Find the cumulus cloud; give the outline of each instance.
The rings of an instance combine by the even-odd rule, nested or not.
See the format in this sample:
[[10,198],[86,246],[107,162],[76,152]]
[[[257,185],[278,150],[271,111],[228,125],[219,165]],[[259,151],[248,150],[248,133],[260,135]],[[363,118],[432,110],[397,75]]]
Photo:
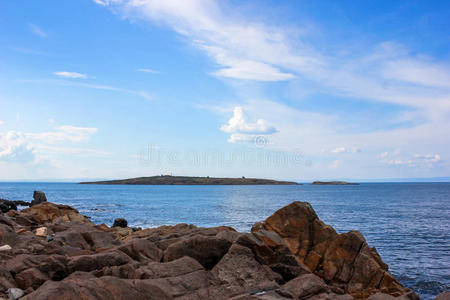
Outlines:
[[339,147],[332,150],[331,149],[331,153],[358,153],[362,150],[355,147],[349,148],[343,147]]
[[[255,139],[264,135],[269,135],[278,132],[276,128],[267,124],[263,119],[259,119],[254,122],[250,122],[244,111],[243,107],[238,106],[233,109],[233,116],[228,122],[228,123],[221,126],[220,130],[231,134],[228,141],[232,143],[243,142],[256,142]],[[264,140],[264,144],[267,139],[265,136]]]
[[83,79],[87,78],[87,75],[81,73],[75,72],[61,71],[57,71],[59,72],[54,72],[54,74],[60,77],[76,79]]
[[29,26],[30,31],[34,34],[38,36],[43,38],[47,37],[47,33],[41,29],[41,28],[34,24],[30,23]]
[[0,160],[4,161],[25,163],[30,162],[35,160],[35,150],[33,146],[29,144],[25,135],[19,132],[11,131],[4,134],[0,134]]
[[250,122],[244,112],[243,107],[238,106],[233,109],[233,116],[228,122],[228,124],[222,125],[220,129],[225,132],[229,133],[252,134],[272,134],[276,132],[276,128],[267,124],[264,120],[260,119],[256,120],[256,122]]

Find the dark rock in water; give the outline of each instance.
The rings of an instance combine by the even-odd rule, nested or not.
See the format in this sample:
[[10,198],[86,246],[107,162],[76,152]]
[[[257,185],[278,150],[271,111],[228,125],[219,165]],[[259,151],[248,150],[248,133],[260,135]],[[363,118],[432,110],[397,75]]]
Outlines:
[[46,196],[44,192],[38,191],[35,190],[33,194],[33,199],[35,199],[31,202],[31,206],[45,202],[47,202],[47,200]]
[[[0,254],[0,298],[13,298],[22,293],[21,297],[28,300],[73,299],[111,300],[136,299],[232,299],[239,300],[311,299],[320,300],[380,299],[416,300],[417,296],[394,279],[374,248],[369,247],[360,233],[355,231],[339,234],[319,219],[310,205],[305,202],[295,202],[279,210],[263,222],[253,227],[251,233],[240,233],[227,226],[200,228],[193,225],[181,224],[135,231],[127,227],[126,219],[116,219],[114,225],[121,227],[110,228],[104,224],[96,225],[69,206],[45,202],[19,211],[12,210],[0,216],[0,246],[5,248]],[[46,227],[48,236],[35,235],[36,229]],[[19,292],[13,297],[7,292]],[[438,300],[445,300],[444,295]]]
[[114,221],[112,228],[113,227],[120,227],[124,228],[128,226],[128,223],[126,219],[122,218],[116,218]]
[[0,212],[5,213],[6,213],[11,210],[17,210],[17,208],[16,204],[12,201],[7,200],[3,199],[0,199]]

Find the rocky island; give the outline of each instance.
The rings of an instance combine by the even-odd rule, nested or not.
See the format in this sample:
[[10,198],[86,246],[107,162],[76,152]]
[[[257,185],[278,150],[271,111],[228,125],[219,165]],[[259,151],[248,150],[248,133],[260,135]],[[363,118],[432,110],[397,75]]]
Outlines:
[[104,224],[95,224],[70,206],[51,203],[44,200],[20,211],[12,209],[0,216],[0,298],[35,300],[72,299],[103,299],[107,300],[124,299],[262,299],[336,299],[340,300],[361,299],[379,300],[384,299],[419,299],[416,294],[399,283],[392,275],[374,247],[370,247],[360,232],[354,231],[339,234],[330,226],[321,221],[308,202],[294,202],[278,210],[264,221],[254,224],[250,233],[241,233],[228,226],[201,228],[188,223],[140,230],[127,227],[127,222],[122,219],[111,227]]
[[98,184],[121,185],[300,185],[297,182],[272,180],[268,179],[246,178],[245,177],[239,178],[228,178],[206,177],[175,176],[167,175],[160,175],[162,176],[141,177],[117,180],[100,181],[90,182],[80,182],[80,184]]
[[342,181],[315,181],[311,183],[313,184],[311,185],[360,185],[357,183],[353,183]]

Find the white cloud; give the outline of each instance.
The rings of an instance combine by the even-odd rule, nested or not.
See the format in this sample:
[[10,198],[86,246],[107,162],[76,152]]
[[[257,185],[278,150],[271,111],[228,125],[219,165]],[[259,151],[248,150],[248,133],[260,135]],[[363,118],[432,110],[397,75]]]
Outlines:
[[389,154],[389,152],[384,152],[379,155],[380,158],[384,158],[388,156]]
[[228,122],[228,124],[222,125],[220,129],[225,132],[230,133],[253,134],[272,134],[277,131],[275,127],[268,125],[263,119],[259,119],[255,122],[248,121],[247,117],[244,112],[243,107],[238,106],[233,109],[233,116]]
[[218,67],[212,74],[229,78],[268,81],[291,80],[297,78],[309,80],[315,83],[317,87],[308,88],[341,96],[380,101],[429,109],[444,107],[450,111],[450,97],[448,92],[450,73],[449,63],[424,59],[422,54],[412,55],[407,48],[392,41],[386,41],[379,44],[368,44],[366,51],[362,51],[363,55],[354,53],[343,44],[339,50],[327,53],[307,34],[299,35],[298,32],[306,29],[296,28],[292,30],[287,26],[281,27],[254,21],[250,17],[242,18],[231,8],[222,2],[211,0],[187,0],[183,1],[169,0],[162,1],[146,0],[96,0],[96,2],[118,11],[128,18],[139,18],[167,25],[179,34],[183,36],[194,46],[201,50],[214,60]]
[[340,160],[334,160],[330,166],[329,167],[329,168],[334,169],[338,168],[342,165],[342,161]]
[[4,134],[0,134],[0,160],[12,162],[16,162],[25,163],[30,162],[35,160],[35,151],[34,147],[27,142],[26,136],[19,132],[10,131]]
[[145,68],[141,68],[137,70],[140,72],[147,73],[155,74],[159,74],[160,72],[156,70]]
[[417,167],[421,168],[426,167],[428,168],[441,161],[441,156],[438,154],[416,154],[412,155],[405,153],[400,152],[402,151],[394,151],[393,153],[385,152],[380,155],[381,160],[380,161],[381,163],[394,166],[402,166]]
[[[286,55],[291,56],[284,44],[291,38],[279,31],[267,29],[261,24],[242,23],[238,20],[230,20],[220,9],[219,5],[214,1],[197,0],[179,1],[170,0],[164,1],[132,1],[101,1],[100,5],[108,5],[121,8],[124,14],[129,17],[136,16],[167,24],[180,34],[189,38],[194,46],[204,51],[221,67],[212,74],[231,78],[270,81],[275,81],[293,79],[294,75],[288,72],[281,71],[284,67],[276,63],[280,57],[283,61]],[[305,67],[311,63],[310,58],[305,55],[295,57],[296,64]]]
[[88,140],[88,139],[99,130],[96,128],[78,127],[69,125],[65,125],[54,128],[57,130],[51,132],[31,133],[26,134],[26,136],[32,139],[39,140],[46,143],[52,144],[64,142],[79,142]]
[[384,77],[420,85],[441,88],[450,88],[450,77],[449,66],[434,63],[434,62],[420,58],[414,59],[411,58],[407,59],[401,59],[386,62],[382,73]]
[[70,86],[101,90],[110,91],[128,94],[138,96],[143,98],[147,100],[153,100],[153,98],[148,92],[144,91],[132,90],[108,85],[94,84],[68,80],[41,80],[21,80],[21,82],[37,83],[56,84],[66,86]]
[[34,34],[38,36],[43,38],[47,37],[47,33],[41,29],[41,28],[34,24],[30,23],[29,26],[30,31]]
[[87,148],[73,147],[73,144],[83,142],[89,140],[91,136],[97,132],[97,128],[70,126],[72,125],[56,126],[54,131],[34,133],[27,133],[12,131],[0,134],[0,161],[19,163],[31,163],[34,165],[51,162],[49,156],[54,155],[68,154],[83,157],[104,156],[110,154],[105,151]]
[[339,147],[332,150],[331,149],[331,153],[357,153],[361,152],[361,149],[355,147],[349,148],[343,147]]
[[80,79],[84,79],[87,78],[87,75],[81,73],[75,72],[61,71],[57,71],[59,72],[54,72],[55,75],[66,78]]
[[4,123],[4,121],[0,120],[0,125],[3,125]]
[[239,79],[256,80],[265,81],[279,81],[291,79],[295,77],[293,74],[280,72],[279,70],[267,64],[259,62],[247,60],[248,61],[242,61],[228,62],[226,65],[230,66],[219,70],[213,73],[219,76],[232,78]]

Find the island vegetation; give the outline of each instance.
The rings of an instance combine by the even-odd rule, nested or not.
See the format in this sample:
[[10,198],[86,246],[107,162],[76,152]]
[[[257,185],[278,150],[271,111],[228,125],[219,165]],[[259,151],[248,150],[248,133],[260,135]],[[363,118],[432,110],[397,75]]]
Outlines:
[[312,185],[358,185],[358,183],[353,183],[342,181],[314,181],[313,183],[312,181]]
[[164,175],[158,176],[142,177],[114,180],[86,182],[80,182],[80,184],[94,184],[117,185],[299,185],[299,183],[290,181],[282,181],[267,179],[248,178],[244,177],[238,178],[233,178],[203,177],[177,176]]

